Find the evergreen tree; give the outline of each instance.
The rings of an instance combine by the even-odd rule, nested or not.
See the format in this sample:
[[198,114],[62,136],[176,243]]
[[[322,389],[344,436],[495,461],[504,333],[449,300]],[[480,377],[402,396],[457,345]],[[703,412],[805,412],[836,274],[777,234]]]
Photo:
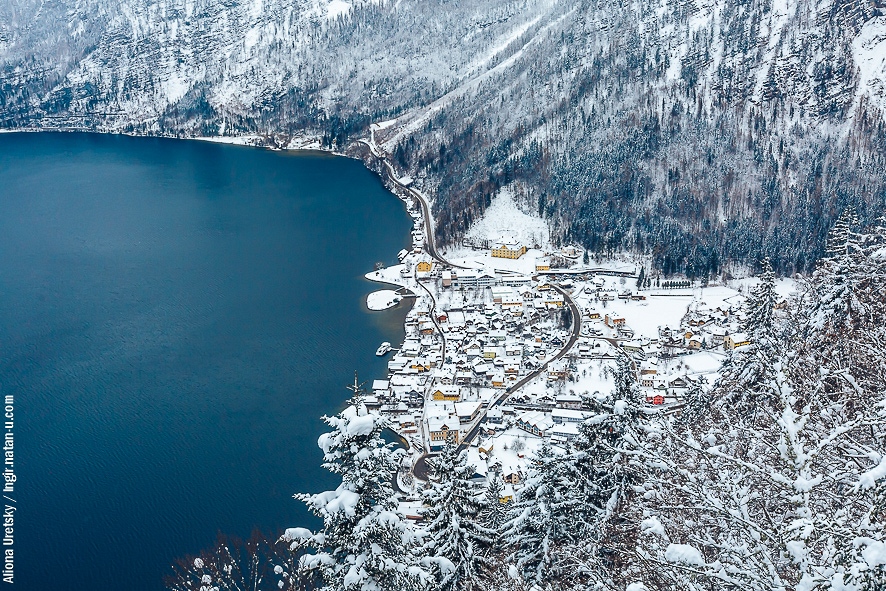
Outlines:
[[710,411],[710,396],[705,390],[707,380],[702,376],[690,384],[685,396],[683,408],[677,419],[677,424],[682,426],[691,428],[698,425],[701,421]]
[[342,482],[335,490],[314,494],[299,494],[294,497],[304,501],[310,510],[324,521],[322,529],[315,533],[302,528],[293,528],[286,531],[284,538],[291,543],[291,549],[312,548],[317,552],[303,556],[299,565],[303,573],[317,573],[322,580],[322,589],[330,591],[405,591],[425,588],[429,578],[428,573],[416,565],[415,549],[418,540],[411,527],[398,511],[391,480],[398,467],[398,455],[391,444],[386,444],[380,436],[389,423],[382,416],[368,412],[358,391],[343,411],[334,417],[324,417],[324,421],[334,429],[321,436],[318,443],[324,454],[324,468],[341,477]]
[[745,302],[740,325],[751,344],[733,351],[723,366],[717,390],[722,393],[723,400],[726,404],[738,406],[744,412],[750,414],[757,412],[759,403],[774,396],[771,384],[774,376],[773,363],[779,349],[779,335],[776,334],[774,310],[777,303],[777,298],[774,287],[774,274],[769,260],[765,258],[762,262],[763,271],[759,282],[750,292]]
[[504,491],[504,487],[501,478],[494,474],[487,484],[481,515],[484,527],[492,533],[494,542],[498,539],[497,532],[499,532],[506,521],[508,513],[506,504],[501,501]]
[[475,467],[467,464],[467,452],[458,453],[456,446],[449,442],[439,456],[430,463],[438,481],[425,491],[423,516],[426,523],[423,564],[430,566],[437,579],[438,587],[444,591],[473,589],[479,571],[486,561],[481,550],[492,542],[493,533],[480,523],[481,502],[473,495],[470,480],[475,471]]
[[510,518],[504,527],[505,541],[514,549],[509,558],[513,560],[519,572],[527,579],[537,584],[550,583],[563,573],[563,557],[558,551],[572,537],[574,512],[580,501],[570,494],[573,486],[564,467],[564,457],[554,451],[550,444],[545,441],[534,459],[534,465],[510,512]]
[[838,219],[828,235],[826,255],[820,262],[814,275],[815,293],[812,320],[809,327],[817,332],[840,334],[857,329],[864,321],[867,310],[859,300],[859,284],[863,282],[867,270],[863,268],[864,253],[860,243],[860,235],[852,229],[857,220],[854,210],[848,208]]

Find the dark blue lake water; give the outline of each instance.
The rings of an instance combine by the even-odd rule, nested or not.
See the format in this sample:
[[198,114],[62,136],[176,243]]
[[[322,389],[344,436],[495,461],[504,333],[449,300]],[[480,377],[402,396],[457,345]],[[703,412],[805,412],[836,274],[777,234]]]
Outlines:
[[336,484],[322,468],[316,440],[324,428],[319,416],[340,410],[355,369],[363,379],[383,378],[385,364],[373,354],[380,341],[400,342],[404,310],[369,314],[364,307],[365,294],[381,287],[362,279],[376,261],[394,262],[396,253],[407,244],[411,222],[400,203],[357,161],[315,153],[283,153],[189,141],[78,134],[0,134],[0,394],[15,396],[15,584],[27,590],[159,590],[174,558],[211,546],[218,531],[246,537],[255,528],[275,533],[290,525],[316,525],[291,494],[321,490]]

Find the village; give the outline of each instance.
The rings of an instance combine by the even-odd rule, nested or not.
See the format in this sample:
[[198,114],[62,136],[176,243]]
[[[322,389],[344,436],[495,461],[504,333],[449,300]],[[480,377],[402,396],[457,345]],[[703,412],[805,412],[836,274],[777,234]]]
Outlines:
[[406,494],[428,477],[425,459],[450,442],[467,449],[478,485],[499,477],[505,485],[501,502],[512,500],[526,474],[529,460],[544,440],[559,446],[577,436],[579,423],[591,417],[586,401],[611,395],[617,359],[628,358],[650,413],[679,408],[685,392],[700,381],[710,385],[730,351],[750,343],[738,329],[745,285],[698,284],[647,278],[639,266],[615,261],[592,265],[582,262],[583,250],[542,248],[502,236],[499,240],[465,243],[441,261],[427,245],[421,210],[414,206],[410,211],[415,221],[412,251],[400,251],[400,264],[374,270],[366,278],[400,287],[369,295],[370,309],[384,309],[407,299],[414,300],[406,320],[404,343],[389,357],[387,379],[375,380],[365,403],[388,417],[396,433],[408,443],[412,453],[398,477],[398,485]]

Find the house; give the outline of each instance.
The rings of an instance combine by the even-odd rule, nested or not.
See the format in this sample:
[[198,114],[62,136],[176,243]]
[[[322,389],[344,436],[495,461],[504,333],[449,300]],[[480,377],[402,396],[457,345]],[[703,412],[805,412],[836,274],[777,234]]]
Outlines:
[[517,259],[527,252],[526,246],[518,243],[504,243],[496,245],[492,250],[491,255],[492,257],[512,259]]
[[678,377],[670,381],[669,386],[673,388],[684,388],[688,387],[689,383],[687,379],[683,377]]
[[564,306],[564,298],[559,293],[555,292],[545,298],[545,305],[549,308],[558,308]]
[[423,373],[429,371],[432,366],[431,362],[425,358],[419,357],[415,357],[408,367],[414,370],[419,373]]
[[567,371],[565,363],[560,361],[549,364],[551,365],[548,368],[548,381],[563,379],[567,376]]
[[522,311],[523,304],[523,300],[519,295],[515,294],[511,294],[503,297],[501,303],[500,301],[503,310],[509,310],[513,313]]
[[522,287],[527,285],[531,282],[531,278],[529,276],[521,275],[516,275],[512,276],[506,276],[501,278],[501,284],[505,286],[514,287]]
[[746,333],[733,333],[725,337],[723,341],[723,346],[724,350],[730,351],[743,346],[749,345],[751,341]]
[[419,407],[423,406],[424,401],[421,393],[416,390],[411,390],[407,393],[408,401],[408,405],[411,407]]
[[549,414],[538,411],[529,411],[520,414],[516,420],[516,426],[532,434],[539,436],[544,437],[554,424]]
[[643,352],[643,344],[638,341],[626,341],[621,343],[621,347],[626,351],[631,352]]
[[453,418],[428,418],[426,421],[427,431],[429,439],[429,446],[431,450],[440,450],[445,446],[447,441],[457,444],[460,443],[458,426],[456,422]]
[[611,328],[622,325],[626,324],[626,319],[619,315],[614,314],[606,313],[604,319],[605,324]]
[[601,316],[599,312],[593,309],[588,309],[587,311],[587,315],[590,320],[598,320],[602,317]]
[[431,271],[433,266],[431,262],[425,261],[420,261],[416,266],[416,271],[419,273],[427,273]]
[[728,333],[726,329],[718,326],[714,326],[710,331],[711,337],[713,342],[718,343],[723,343],[724,340]]
[[503,372],[494,372],[491,378],[492,388],[503,388],[505,385],[505,376]]
[[477,288],[484,288],[494,286],[497,282],[497,278],[488,272],[468,271],[460,271],[457,275],[453,277],[453,283],[457,283],[456,287]]
[[471,384],[473,380],[472,373],[469,371],[457,371],[455,375],[455,383],[462,386]]
[[566,422],[559,424],[555,424],[550,431],[551,441],[554,443],[561,443],[571,441],[579,435],[578,424],[574,422]]
[[470,423],[476,419],[482,406],[481,401],[471,401],[467,402],[456,402],[454,406],[456,414],[461,424],[466,424]]
[[573,423],[578,423],[584,421],[587,417],[585,413],[579,410],[554,408],[551,414],[551,418],[554,424]]
[[[520,474],[516,471],[503,471],[503,479],[505,483],[510,484],[519,484],[521,479]],[[503,501],[501,497],[500,499],[501,502],[508,502],[513,499],[513,494],[507,496],[508,500]]]
[[500,497],[499,498],[499,502],[502,504],[506,504],[512,502],[514,499],[514,491],[512,486],[506,485],[503,489]]
[[459,402],[461,399],[461,388],[458,386],[440,386],[432,391],[431,399],[435,401],[446,401]]
[[499,408],[492,408],[487,411],[486,415],[486,419],[489,423],[497,425],[501,425],[503,421],[503,411]]
[[562,394],[556,396],[555,403],[558,408],[568,409],[572,409],[576,410],[581,409],[582,403],[582,397],[574,394]]
[[550,270],[550,259],[546,258],[540,258],[536,260],[535,267],[535,271],[546,271]]
[[453,274],[451,270],[444,270],[441,275],[442,283],[442,287],[446,288],[447,287],[451,287],[453,278]]
[[651,395],[646,396],[646,402],[650,404],[657,405],[664,404],[665,400],[664,396],[661,394],[657,394]]
[[377,380],[373,380],[372,386],[372,390],[375,395],[379,396],[384,397],[390,394],[390,382],[387,380]]

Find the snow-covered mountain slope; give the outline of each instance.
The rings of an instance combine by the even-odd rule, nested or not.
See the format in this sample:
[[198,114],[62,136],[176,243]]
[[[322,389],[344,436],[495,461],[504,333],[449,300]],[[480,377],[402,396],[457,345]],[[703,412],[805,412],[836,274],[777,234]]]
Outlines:
[[873,0],[640,0],[618,4],[602,0],[249,0],[146,0],[55,2],[15,0],[0,7],[0,124],[4,127],[77,127],[145,133],[192,135],[245,134],[314,135],[343,150],[368,133],[369,123],[394,120],[375,134],[402,173],[411,175],[433,199],[441,240],[460,238],[502,187],[551,222],[556,240],[578,242],[599,251],[632,248],[651,250],[662,268],[700,275],[717,272],[724,258],[752,261],[767,254],[781,272],[807,269],[820,252],[824,234],[836,214],[850,203],[868,220],[881,214],[886,203],[886,128],[886,15]]

